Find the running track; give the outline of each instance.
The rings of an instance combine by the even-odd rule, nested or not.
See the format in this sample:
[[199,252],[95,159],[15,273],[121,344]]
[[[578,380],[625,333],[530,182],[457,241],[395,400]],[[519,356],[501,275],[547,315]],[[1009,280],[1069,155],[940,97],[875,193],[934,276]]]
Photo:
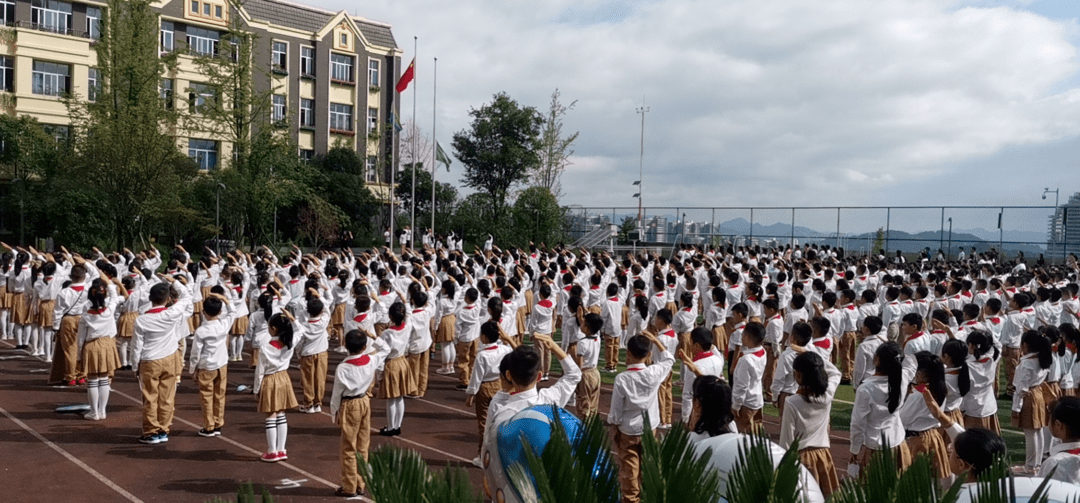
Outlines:
[[[328,402],[332,383],[328,383],[323,414],[289,413],[288,460],[274,464],[260,462],[257,457],[265,450],[264,415],[257,412],[255,396],[235,391],[238,384],[252,385],[253,372],[245,362],[230,362],[225,426],[221,437],[203,438],[195,433],[202,425],[196,385],[186,373],[177,392],[175,417],[168,444],[144,445],[135,441],[141,433],[141,394],[132,372],[119,372],[113,382],[107,420],[91,422],[78,415],[55,414],[56,406],[86,402],[86,387],[60,388],[45,385],[48,364],[13,349],[12,341],[0,341],[0,479],[6,481],[1,500],[9,502],[54,501],[204,502],[219,498],[234,502],[237,488],[246,481],[268,489],[277,502],[343,501],[332,494],[341,481],[338,448],[339,430],[331,421]],[[391,439],[372,433],[372,449],[388,443],[415,450],[436,470],[449,464],[464,465],[475,490],[481,491],[482,472],[469,463],[477,451],[478,434],[473,410],[464,405],[465,393],[455,390],[456,380],[434,373],[437,357],[432,362],[429,388],[425,398],[407,401],[402,435]],[[832,452],[842,469],[848,446],[846,432],[834,432]],[[372,400],[372,428],[385,425],[385,400]],[[610,385],[602,388],[601,411],[606,413],[610,399]],[[329,381],[343,355],[330,353]],[[765,416],[766,428],[776,436],[777,418]],[[292,381],[300,398],[299,372],[294,365]]]

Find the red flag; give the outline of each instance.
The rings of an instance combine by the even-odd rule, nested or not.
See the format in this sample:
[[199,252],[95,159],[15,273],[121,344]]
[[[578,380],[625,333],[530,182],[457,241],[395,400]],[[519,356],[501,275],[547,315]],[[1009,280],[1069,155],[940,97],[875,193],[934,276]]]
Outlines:
[[414,71],[415,57],[406,70],[401,76],[398,81],[396,85],[396,91],[400,93],[404,92],[413,79],[414,77]]

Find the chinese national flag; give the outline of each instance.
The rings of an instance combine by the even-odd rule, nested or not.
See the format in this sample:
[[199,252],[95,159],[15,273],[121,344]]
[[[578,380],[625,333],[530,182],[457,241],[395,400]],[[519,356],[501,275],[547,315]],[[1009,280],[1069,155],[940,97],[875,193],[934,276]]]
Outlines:
[[400,93],[404,92],[413,79],[414,77],[414,73],[415,57],[406,70],[401,76],[398,81],[396,85],[396,91]]

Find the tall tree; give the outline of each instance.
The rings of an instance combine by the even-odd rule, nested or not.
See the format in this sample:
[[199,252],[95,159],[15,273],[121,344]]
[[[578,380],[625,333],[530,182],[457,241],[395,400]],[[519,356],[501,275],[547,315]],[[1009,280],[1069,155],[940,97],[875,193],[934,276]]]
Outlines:
[[561,183],[561,175],[571,163],[570,158],[574,153],[572,145],[579,135],[577,131],[564,137],[562,117],[577,104],[577,100],[572,101],[569,105],[563,105],[560,100],[560,91],[556,88],[552,95],[548,111],[545,117],[540,139],[541,144],[540,155],[540,162],[532,175],[534,186],[546,188],[557,198],[562,196]]
[[[432,212],[432,175],[430,170],[421,165],[416,170],[416,207],[417,227],[422,229],[430,226]],[[435,181],[435,225],[439,233],[445,233],[450,223],[452,213],[457,202],[458,191],[452,184]],[[407,169],[398,172],[396,181],[395,196],[406,210],[411,208],[413,181],[411,171]]]
[[504,228],[500,224],[506,216],[507,199],[513,186],[528,180],[530,174],[540,163],[540,132],[545,119],[532,107],[523,107],[504,93],[497,93],[491,103],[469,111],[472,121],[469,129],[460,131],[453,136],[455,155],[465,166],[463,184],[487,194],[491,219],[494,229]]
[[97,189],[101,204],[111,220],[117,248],[133,244],[135,236],[149,220],[150,212],[169,204],[162,198],[181,189],[196,176],[196,170],[180,152],[172,135],[179,119],[175,109],[163,106],[159,96],[159,83],[167,68],[175,64],[175,55],[158,56],[158,17],[149,0],[110,0],[101,24],[101,36],[94,46],[97,62],[97,87],[90,89],[88,96],[68,96],[65,100],[72,118],[76,178],[82,183]]

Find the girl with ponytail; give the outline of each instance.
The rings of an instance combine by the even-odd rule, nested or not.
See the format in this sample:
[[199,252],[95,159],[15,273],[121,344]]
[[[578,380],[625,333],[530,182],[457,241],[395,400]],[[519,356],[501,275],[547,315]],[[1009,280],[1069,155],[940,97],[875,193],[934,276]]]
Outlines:
[[982,428],[1000,435],[1000,424],[997,416],[998,406],[994,390],[994,382],[997,378],[997,369],[1001,354],[995,345],[993,335],[986,330],[976,330],[968,334],[967,340],[968,354],[966,361],[970,377],[970,388],[967,394],[963,396],[961,407],[963,414],[963,423],[966,429]]
[[899,414],[905,429],[906,443],[913,457],[920,454],[927,454],[930,458],[937,478],[946,480],[951,474],[949,464],[947,447],[940,430],[941,424],[930,411],[925,400],[920,394],[929,394],[938,406],[944,406],[947,396],[947,386],[945,382],[945,368],[939,356],[927,351],[921,351],[913,355],[917,363],[917,369],[912,388],[907,392],[911,395],[904,401]]
[[1070,323],[1064,323],[1059,328],[1062,338],[1061,344],[1064,348],[1064,354],[1061,361],[1063,366],[1063,371],[1060,383],[1063,396],[1077,396],[1077,388],[1080,387],[1080,364],[1077,363],[1080,358],[1080,351],[1078,351],[1078,344],[1080,344],[1080,332],[1074,324]]
[[1016,369],[1013,382],[1015,389],[1012,408],[1012,426],[1023,428],[1025,436],[1026,454],[1024,469],[1026,475],[1033,475],[1038,472],[1041,464],[1044,447],[1044,440],[1040,429],[1047,425],[1047,414],[1045,398],[1048,386],[1046,382],[1053,359],[1050,341],[1037,331],[1029,330],[1022,335],[1020,346],[1021,359]]
[[[946,400],[942,405],[943,411],[952,418],[954,422],[963,424],[963,415],[961,409],[963,399],[971,390],[971,377],[970,368],[967,360],[968,352],[968,345],[959,339],[949,339],[942,347],[941,360],[945,367],[945,373],[944,377],[947,390]],[[942,432],[943,438],[946,433]]]
[[886,448],[892,448],[897,457],[897,468],[902,471],[911,463],[911,455],[905,443],[905,431],[899,416],[899,410],[906,395],[907,386],[915,376],[917,365],[914,357],[905,358],[900,345],[894,342],[887,342],[878,347],[873,358],[875,373],[864,380],[857,390],[850,426],[850,463],[863,467],[867,465],[873,452]]
[[268,445],[267,452],[262,455],[260,459],[266,462],[275,462],[287,459],[286,442],[288,426],[285,411],[294,408],[298,405],[288,371],[293,354],[294,335],[299,330],[293,317],[286,309],[270,317],[266,323],[267,327],[268,339],[260,351],[255,376],[255,392],[258,397],[258,411],[266,414],[265,428]]

